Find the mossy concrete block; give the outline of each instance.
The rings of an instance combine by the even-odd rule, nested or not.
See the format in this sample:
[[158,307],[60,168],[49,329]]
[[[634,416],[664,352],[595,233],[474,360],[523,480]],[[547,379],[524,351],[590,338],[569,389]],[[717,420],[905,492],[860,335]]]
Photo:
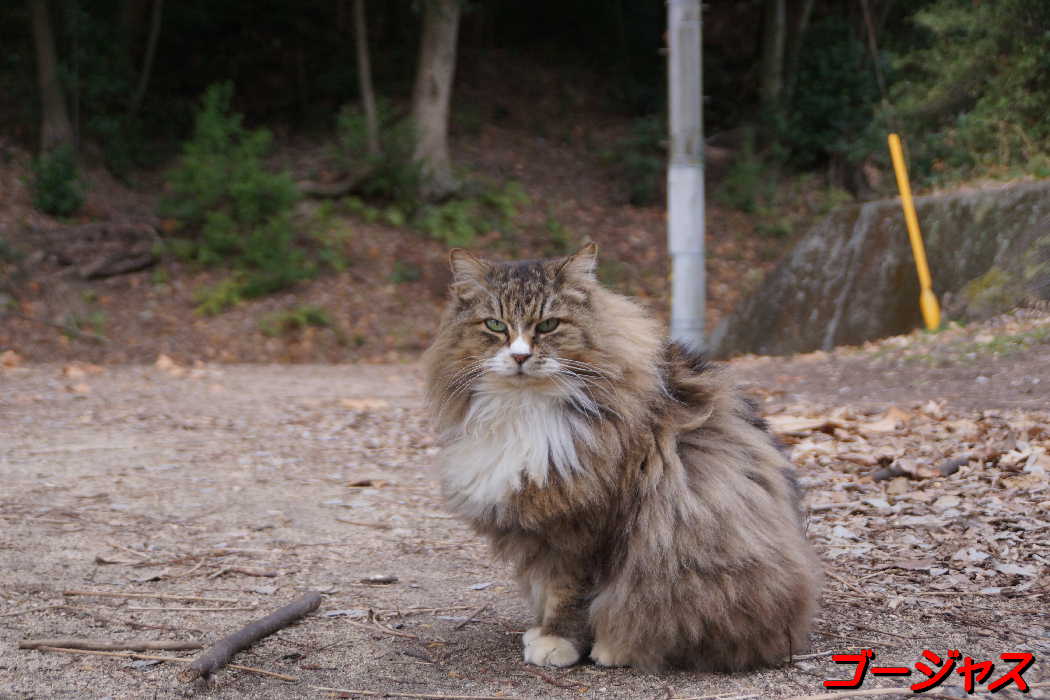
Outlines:
[[[741,353],[786,354],[822,349],[903,333],[921,325],[917,273],[898,198],[836,209],[810,231],[752,295],[741,304],[716,330],[709,346],[714,355],[723,357]],[[915,199],[935,291],[948,318],[970,320],[1010,309],[1025,297],[1050,299],[1050,180]]]

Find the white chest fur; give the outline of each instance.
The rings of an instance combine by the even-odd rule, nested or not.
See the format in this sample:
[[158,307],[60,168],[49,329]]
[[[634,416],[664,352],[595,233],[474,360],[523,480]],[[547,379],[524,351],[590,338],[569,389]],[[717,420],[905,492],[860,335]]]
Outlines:
[[449,436],[440,458],[445,491],[454,509],[469,517],[480,515],[518,490],[528,481],[543,486],[553,469],[563,479],[582,468],[576,447],[578,443],[591,444],[594,436],[586,421],[566,407],[563,395],[538,389],[502,389],[483,390],[475,396],[462,426]]

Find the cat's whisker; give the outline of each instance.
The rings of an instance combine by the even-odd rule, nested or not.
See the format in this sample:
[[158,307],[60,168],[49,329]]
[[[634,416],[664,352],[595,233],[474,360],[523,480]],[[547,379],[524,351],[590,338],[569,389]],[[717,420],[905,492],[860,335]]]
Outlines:
[[[599,402],[593,397],[587,394],[587,389],[595,390],[603,394],[608,398],[615,399],[611,388],[594,382],[585,377],[581,377],[563,368],[561,372],[552,376],[558,385],[567,388],[570,400],[583,411],[595,417],[601,418],[603,412],[613,415],[621,421],[626,420],[622,414],[613,407],[610,401]],[[583,386],[574,383],[569,377],[581,382]]]
[[451,376],[446,385],[446,394],[435,410],[436,417],[439,423],[446,410],[458,396],[462,395],[465,390],[473,385],[478,378],[485,373],[487,358],[478,358],[461,368]]

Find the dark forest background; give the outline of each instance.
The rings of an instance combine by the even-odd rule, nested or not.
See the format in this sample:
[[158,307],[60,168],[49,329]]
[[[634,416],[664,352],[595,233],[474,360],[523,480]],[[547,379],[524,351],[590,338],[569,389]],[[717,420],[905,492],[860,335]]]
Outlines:
[[[611,183],[624,206],[606,218],[637,222],[637,240],[619,235],[622,269],[607,268],[608,281],[638,295],[661,296],[663,268],[643,245],[658,240],[666,163],[666,4],[623,0],[225,0],[28,0],[0,5],[0,159],[19,174],[37,211],[55,217],[59,227],[94,225],[91,238],[120,212],[149,210],[133,232],[106,228],[108,244],[126,249],[80,267],[82,276],[101,278],[170,262],[196,270],[222,270],[192,293],[198,314],[215,314],[330,272],[353,274],[362,252],[347,249],[350,227],[377,244],[394,229],[435,243],[434,251],[452,246],[488,246],[501,255],[561,254],[591,235],[595,217],[558,207],[560,197],[588,190],[562,178],[571,170],[552,164],[530,181],[513,163],[540,159],[535,144],[551,145],[602,183]],[[1050,3],[1038,0],[710,0],[703,5],[703,90],[709,201],[725,215],[721,230],[751,231],[761,264],[777,258],[809,219],[840,203],[894,194],[885,134],[897,130],[905,139],[913,184],[920,192],[975,180],[1050,177]],[[0,219],[0,264],[6,298],[25,299],[12,267],[52,241],[22,214]],[[429,264],[399,243],[386,279],[408,284],[429,279]],[[447,112],[419,97],[448,78],[452,79]],[[296,305],[291,326],[326,325],[323,313]],[[718,292],[716,268],[712,304],[727,304],[738,295]],[[155,286],[176,273],[169,267],[153,269]],[[438,275],[426,290],[440,298],[442,281]],[[77,258],[62,251],[48,254],[60,262]],[[755,268],[750,253],[730,254]],[[101,173],[124,189],[104,188]],[[721,264],[714,244],[711,265]]]

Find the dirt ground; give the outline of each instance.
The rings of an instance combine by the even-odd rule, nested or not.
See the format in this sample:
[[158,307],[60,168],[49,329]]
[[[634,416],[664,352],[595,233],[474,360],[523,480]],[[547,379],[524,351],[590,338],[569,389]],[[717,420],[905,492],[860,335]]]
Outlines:
[[[1036,686],[1024,697],[1012,685],[994,697],[1050,698],[1050,576],[1050,502],[1044,458],[1050,443],[1050,347],[1045,316],[940,336],[917,335],[861,349],[789,359],[745,358],[733,364],[794,449],[810,510],[809,534],[825,562],[827,580],[811,643],[816,654],[776,669],[738,675],[680,672],[653,674],[583,665],[564,670],[540,670],[522,663],[519,636],[531,621],[505,567],[491,560],[482,541],[443,511],[431,464],[435,449],[420,410],[420,375],[416,365],[224,365],[176,366],[20,365],[0,371],[0,698],[313,698],[331,696],[323,687],[361,691],[334,696],[590,698],[806,697],[832,691],[822,681],[851,677],[854,665],[834,663],[829,654],[874,649],[873,665],[914,667],[925,650],[996,661],[996,671],[977,690],[1010,668],[1000,653],[1032,651],[1037,661],[1022,677]],[[176,663],[18,649],[20,640],[45,637],[212,641],[312,589],[326,594],[319,611],[237,656],[236,663],[294,676],[294,683],[228,668],[206,683],[181,683]],[[964,451],[975,455],[954,474],[930,477],[921,467]],[[194,596],[220,602],[69,595],[68,591]],[[876,481],[874,469],[915,456],[912,475]],[[904,687],[925,677],[914,669],[909,677],[867,677],[862,688]],[[954,673],[927,697],[963,697],[962,676]],[[371,575],[396,577],[392,584],[364,583]],[[195,652],[151,652],[189,657]]]

